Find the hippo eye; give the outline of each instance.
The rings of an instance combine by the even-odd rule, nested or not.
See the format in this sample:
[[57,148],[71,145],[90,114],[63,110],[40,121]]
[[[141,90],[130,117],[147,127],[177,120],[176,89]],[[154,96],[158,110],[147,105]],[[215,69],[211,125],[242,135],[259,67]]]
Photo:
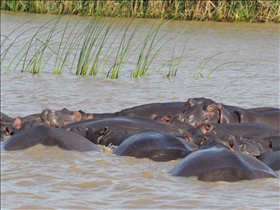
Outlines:
[[99,134],[102,135],[106,134],[108,130],[107,126],[106,128],[105,126],[104,128],[100,130]]

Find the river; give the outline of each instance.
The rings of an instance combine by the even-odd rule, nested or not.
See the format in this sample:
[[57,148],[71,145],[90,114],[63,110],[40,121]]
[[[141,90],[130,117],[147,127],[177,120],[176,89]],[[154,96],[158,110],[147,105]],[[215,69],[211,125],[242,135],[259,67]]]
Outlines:
[[[184,101],[193,97],[206,97],[225,104],[239,106],[246,108],[268,106],[279,108],[279,25],[271,23],[235,23],[170,21],[161,33],[170,32],[166,39],[177,35],[189,23],[187,32],[189,36],[186,51],[194,55],[182,63],[175,76],[167,80],[165,68],[158,73],[148,70],[148,76],[136,79],[130,77],[134,64],[128,63],[122,73],[120,79],[112,80],[101,74],[97,76],[76,76],[65,70],[62,75],[53,75],[51,66],[46,66],[42,74],[33,76],[29,73],[21,73],[20,70],[5,72],[8,63],[1,64],[1,112],[13,117],[39,113],[44,109],[61,109],[65,107],[71,110],[81,110],[92,113],[113,112],[138,105],[156,102]],[[279,209],[279,179],[264,179],[231,183],[223,182],[208,183],[199,181],[195,178],[173,177],[168,173],[180,160],[158,163],[150,160],[116,156],[106,147],[103,152],[86,152],[82,153],[62,150],[58,148],[38,145],[27,150],[8,152],[1,149],[1,209],[121,209],[125,208],[158,209]],[[55,16],[49,15],[23,14],[1,11],[1,39],[21,24],[33,20],[24,26],[24,30],[42,24]],[[201,77],[193,77],[189,74],[201,63],[211,56],[220,53],[207,63]],[[137,37],[145,34],[156,20],[145,20]],[[165,51],[160,59],[154,61],[152,66],[159,66],[171,55],[172,49]],[[207,78],[207,74],[216,67],[227,62],[232,62],[220,67]],[[18,52],[15,50],[6,56],[7,61]],[[10,42],[17,34],[8,37]],[[179,43],[179,49],[183,47],[185,43]],[[90,21],[85,16],[82,21]],[[74,21],[79,17],[73,17]]]

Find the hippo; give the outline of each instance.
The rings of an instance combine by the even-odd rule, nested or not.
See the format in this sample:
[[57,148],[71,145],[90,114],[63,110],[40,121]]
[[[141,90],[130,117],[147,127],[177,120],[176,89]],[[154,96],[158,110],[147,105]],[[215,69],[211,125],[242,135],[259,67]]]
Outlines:
[[196,122],[209,123],[258,123],[268,125],[277,129],[279,129],[280,109],[267,107],[260,107],[248,109],[244,109],[240,107],[234,106],[225,105],[221,103],[217,103],[211,99],[201,98],[190,98],[186,103],[185,107],[182,113],[179,113],[177,116],[178,119],[183,122],[194,126]]
[[182,102],[178,101],[180,102],[172,102],[156,103],[152,103],[136,106],[118,111],[114,113],[93,113],[93,118],[91,119],[102,119],[106,118],[123,117],[139,117],[149,119],[152,114],[163,115],[172,115],[176,116],[177,114],[182,112],[184,108],[185,102]]
[[40,118],[48,123],[57,127],[61,127],[67,124],[78,121],[87,120],[92,119],[93,115],[91,114],[86,113],[81,110],[77,111],[71,111],[65,108],[61,109],[63,110],[56,110],[44,109],[40,115]]
[[105,127],[100,129],[88,128],[86,135],[86,138],[93,142],[93,143],[106,146],[119,146],[125,139],[134,134],[135,133],[128,133],[120,130],[114,127],[105,126]]
[[137,158],[148,158],[154,161],[167,161],[174,160],[179,158],[183,158],[190,154],[197,146],[194,144],[185,140],[166,133],[154,130],[146,130],[148,131],[143,131],[136,134],[132,135],[124,140],[113,152],[115,154],[121,156],[131,156]]
[[201,105],[206,106],[210,104],[215,105],[222,104],[225,109],[230,112],[233,112],[240,109],[241,110],[249,110],[258,112],[267,111],[278,110],[278,108],[268,107],[261,107],[245,109],[242,108],[237,106],[226,105],[221,103],[218,103],[211,99],[208,99],[203,97],[201,98],[189,98],[186,103],[184,107],[183,113],[187,111],[189,108],[197,105]]
[[[229,136],[234,137],[236,140],[243,153],[247,153],[254,156],[258,156],[262,153],[273,150],[270,148],[278,149],[280,141],[278,141],[280,137],[274,136],[279,134],[279,131],[271,127],[265,125],[259,124],[250,123],[244,124],[235,123],[229,124],[217,124],[211,123],[209,124],[200,124],[196,126],[196,130],[190,132],[194,139],[199,139],[198,137],[211,133],[215,135],[220,138],[225,138]],[[255,148],[258,148],[258,153],[257,151]],[[193,142],[196,143],[198,142]]]
[[280,136],[270,136],[262,138],[266,143],[271,144],[271,149],[274,151],[279,151],[280,149]]
[[204,123],[239,123],[239,117],[237,113],[234,112],[236,111],[231,111],[232,107],[223,105],[222,103],[217,104],[211,100],[207,100],[202,103],[199,103],[189,107],[182,112],[177,115],[178,120],[179,120],[190,125],[195,126],[195,123],[199,122]]
[[205,135],[207,133],[212,133],[216,135],[221,138],[222,138],[229,135],[233,136],[237,136],[235,135],[237,134],[225,128],[218,126],[221,124],[210,123],[204,124],[200,123],[196,123],[196,124],[192,130],[191,132],[190,130],[191,135],[195,136],[196,137],[201,137]]
[[280,131],[272,127],[266,125],[254,123],[237,123],[219,124],[211,123],[205,124],[197,123],[195,127],[195,128],[197,128],[190,133],[194,136],[201,136],[201,135],[206,133],[207,132],[211,132],[219,136],[232,135],[239,135],[245,137],[261,137],[276,136],[280,136]]
[[152,114],[163,115],[174,115],[174,116],[183,111],[185,103],[180,101],[178,102],[173,102],[157,103],[143,104],[145,105],[136,106],[131,108],[125,109],[119,112],[117,112],[114,114],[118,117],[140,117],[149,119]]
[[[226,147],[234,151],[239,151],[245,154],[247,154],[256,157],[260,155],[261,153],[258,147],[253,144],[242,139],[241,138],[230,135],[222,137],[218,137],[218,136],[212,133],[207,133],[200,139],[201,140],[195,143],[200,147],[201,147],[201,145],[205,146],[205,142],[208,143],[214,141],[215,141],[217,145],[218,141],[220,145],[221,142],[222,144],[228,146]],[[271,150],[266,150],[269,151]]]
[[158,122],[153,120],[137,117],[114,117],[116,118],[111,118],[99,119],[89,120],[72,123],[62,127],[62,128],[66,128],[70,126],[77,125],[82,125],[88,128],[92,128],[98,130],[103,128],[107,126],[108,127],[112,128],[113,127],[123,132],[130,133],[135,133],[146,130],[151,129],[157,130],[170,134],[178,136],[183,136],[188,139],[186,140],[192,141],[192,135],[187,132],[186,131],[175,126],[164,123]]
[[[7,134],[12,135],[13,135],[14,132],[18,130],[25,124],[26,127],[28,123],[29,122],[33,122],[37,121],[37,122],[41,123],[43,122],[41,118],[40,118],[38,114],[32,114],[34,115],[30,115],[23,117],[17,117],[13,119],[11,123],[6,126],[6,130]],[[29,123],[30,125],[33,123]]]
[[[50,125],[44,121],[30,120],[32,121],[26,121],[22,123],[21,127],[17,130],[14,132],[18,132],[29,129],[33,127],[35,127],[41,125],[52,126]],[[10,134],[12,135],[15,133]]]
[[259,160],[264,163],[268,166],[273,170],[276,171],[280,170],[280,151],[277,151],[273,152],[267,152],[262,154],[258,157],[258,161]]
[[13,118],[1,112],[0,113],[0,117],[1,131],[0,129],[1,135],[1,141],[4,141],[4,136],[7,136],[8,135],[7,130],[7,126],[12,122]]
[[13,118],[1,112],[0,113],[0,119],[1,125],[2,123],[7,124],[12,122]]
[[272,142],[271,141],[267,141],[263,139],[265,138],[255,137],[238,137],[243,141],[255,146],[259,151],[259,155],[255,155],[255,156],[259,156],[264,153],[271,152],[273,152],[272,146]]
[[85,137],[87,136],[88,128],[84,127],[86,126],[80,125],[74,125],[76,124],[65,127],[61,128],[64,129],[65,129],[69,131],[73,132],[82,136]]
[[84,152],[85,151],[100,151],[99,147],[91,142],[87,139],[73,132],[58,128],[54,127],[50,127],[45,125],[37,125],[39,126],[29,128],[29,129],[17,132],[6,141],[2,145],[4,149],[8,151],[19,150],[23,150],[34,146],[38,144],[49,146],[57,146],[62,149],[67,150],[72,150]]
[[242,180],[250,180],[262,178],[276,178],[279,176],[269,167],[263,163],[259,160],[255,158],[237,151],[230,150],[226,145],[212,141],[214,143],[202,144],[207,146],[201,146],[198,151],[193,152],[187,156],[176,165],[170,172],[171,175],[176,176],[190,177],[195,176],[201,181],[210,182],[225,181],[230,182],[234,182]]
[[153,120],[160,122],[167,123],[165,124],[170,124],[185,130],[188,131],[193,129],[193,126],[187,124],[182,122],[183,121],[178,120],[175,116],[169,115],[160,115],[154,114],[150,116],[150,119]]
[[238,114],[240,121],[240,123],[257,123],[262,124],[273,127],[274,128],[280,130],[280,109],[264,110],[257,111],[251,110],[238,109],[236,112]]

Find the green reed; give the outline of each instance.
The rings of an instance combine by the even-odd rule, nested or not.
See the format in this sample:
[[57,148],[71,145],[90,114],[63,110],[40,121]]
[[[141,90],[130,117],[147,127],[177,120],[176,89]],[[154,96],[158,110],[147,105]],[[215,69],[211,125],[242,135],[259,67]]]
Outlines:
[[[152,25],[146,34],[141,31],[142,36],[136,36],[141,28],[143,20],[135,19],[108,18],[102,17],[94,17],[89,22],[80,20],[74,22],[69,18],[65,18],[58,16],[40,25],[23,31],[24,24],[11,32],[1,43],[1,47],[3,50],[1,54],[1,64],[7,64],[6,73],[11,69],[17,70],[19,69],[23,72],[30,72],[33,74],[41,74],[46,68],[51,69],[52,66],[54,74],[62,74],[65,69],[76,75],[89,75],[106,74],[108,78],[117,79],[125,69],[126,64],[129,64],[130,68],[135,64],[135,68],[129,70],[134,78],[145,76],[151,69],[153,62],[159,57],[162,52],[172,49],[173,51],[168,61],[164,62],[162,66],[158,68],[157,72],[164,66],[169,65],[169,70],[167,77],[172,76],[171,72],[175,69],[177,70],[185,55],[187,40],[185,40],[184,47],[179,57],[175,57],[176,46],[179,44],[178,37],[163,39],[173,31],[162,32],[168,21],[159,20]],[[9,37],[15,34],[19,34],[15,39],[8,43]],[[183,35],[185,28],[179,36]],[[16,49],[17,53],[12,56]],[[177,60],[177,63],[172,61]]]
[[86,16],[99,16],[122,17],[154,18],[161,19],[194,20],[234,21],[257,22],[280,22],[280,5],[278,0],[265,1],[255,0],[239,0],[235,1],[227,0],[212,0],[206,1],[192,0],[194,1],[186,0],[119,0],[94,0],[78,1],[62,0],[58,1],[54,0],[1,0],[1,9],[13,11],[41,13],[47,13],[60,15],[65,14],[76,14]]
[[137,77],[139,76],[146,75],[147,72],[153,60],[159,54],[160,50],[164,47],[167,42],[166,42],[160,46],[160,48],[156,50],[154,54],[151,57],[151,54],[155,48],[158,42],[162,40],[162,38],[167,34],[165,34],[159,38],[156,43],[156,38],[158,34],[161,29],[167,23],[156,21],[152,26],[144,39],[142,43],[141,51],[140,51],[137,63],[136,68],[133,73],[133,77]]
[[120,44],[117,50],[117,54],[116,55],[114,64],[110,69],[110,78],[119,78],[120,76],[121,71],[127,59],[128,52],[129,52],[132,41],[139,27],[135,27],[131,35],[129,37],[128,32],[128,31],[133,21],[133,19],[132,18],[129,22],[124,25],[121,29],[121,31],[125,31],[124,32],[122,36]]
[[[190,74],[190,75],[192,78],[193,79],[199,77],[203,77],[203,75],[202,74],[207,64],[211,61],[216,57],[219,55],[224,54],[224,52],[219,52],[212,55],[210,56],[204,60],[198,65],[196,69],[193,70]],[[213,72],[214,72],[221,67],[226,65],[233,64],[243,63],[245,61],[230,61],[218,65],[214,68],[210,70],[206,77],[209,79]]]

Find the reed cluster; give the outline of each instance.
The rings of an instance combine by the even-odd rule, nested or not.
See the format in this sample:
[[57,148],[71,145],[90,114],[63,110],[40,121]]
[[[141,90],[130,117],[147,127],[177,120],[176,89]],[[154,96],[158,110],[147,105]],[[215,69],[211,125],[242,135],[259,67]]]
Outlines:
[[189,20],[203,20],[226,21],[260,22],[280,22],[280,5],[279,0],[266,1],[260,0],[240,0],[236,1],[226,0],[204,0],[206,1],[196,0],[191,1],[189,0],[85,0],[81,1],[71,0],[1,0],[1,9],[5,10],[37,13],[66,14],[74,14],[86,16],[99,16],[122,17],[132,17],[147,18],[166,19]]
[[[30,72],[33,74],[40,74],[47,69],[53,69],[54,74],[61,74],[65,69],[76,75],[95,75],[102,73],[113,79],[119,78],[126,64],[128,64],[131,77],[136,78],[146,75],[148,71],[160,71],[164,66],[166,70],[165,74],[168,78],[175,75],[181,63],[188,58],[185,53],[189,33],[184,33],[188,26],[175,36],[171,34],[173,32],[169,30],[162,31],[169,21],[163,20],[156,20],[146,33],[137,33],[141,29],[142,23],[145,19],[124,18],[111,18],[96,16],[89,21],[82,18],[71,18],[63,16],[57,16],[43,24],[26,29],[24,24],[15,29],[8,35],[1,38],[1,68],[7,72],[12,69],[16,71],[20,69],[23,72]],[[154,61],[159,57],[161,60],[162,66],[153,65]],[[171,55],[167,57],[160,54],[167,51]],[[176,48],[180,44],[180,49]],[[172,37],[167,39],[165,36]]]

